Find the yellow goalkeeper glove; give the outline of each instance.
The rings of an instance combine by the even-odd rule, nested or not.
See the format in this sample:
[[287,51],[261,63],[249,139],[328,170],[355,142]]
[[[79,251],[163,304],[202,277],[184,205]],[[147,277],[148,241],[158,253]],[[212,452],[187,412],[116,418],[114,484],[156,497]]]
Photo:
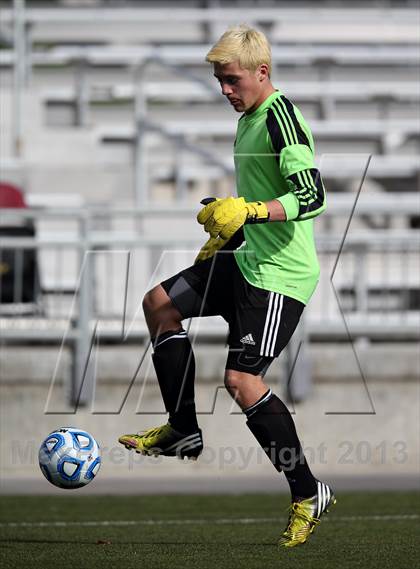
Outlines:
[[[222,199],[215,199],[203,207],[198,214],[197,221],[204,226],[205,231],[209,233],[212,238],[219,237],[226,240],[230,239],[235,232],[246,223],[261,223],[269,221],[269,213],[264,202],[245,202],[243,197],[237,198],[229,197]],[[207,198],[203,203],[209,202]]]
[[199,262],[203,261],[214,256],[216,252],[220,250],[229,240],[229,239],[216,238],[210,237],[201,249],[195,260],[195,265]]

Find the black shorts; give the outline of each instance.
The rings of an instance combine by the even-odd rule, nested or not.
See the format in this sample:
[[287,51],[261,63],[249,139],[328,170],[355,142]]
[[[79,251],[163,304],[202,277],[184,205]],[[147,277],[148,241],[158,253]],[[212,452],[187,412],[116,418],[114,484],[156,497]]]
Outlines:
[[166,292],[184,319],[193,317],[221,315],[229,325],[228,343],[231,351],[241,352],[244,363],[249,356],[273,358],[277,357],[289,341],[298,323],[305,305],[299,301],[290,297],[253,286],[244,278],[238,266],[233,253],[229,251],[221,251],[211,258],[185,269],[161,283]]

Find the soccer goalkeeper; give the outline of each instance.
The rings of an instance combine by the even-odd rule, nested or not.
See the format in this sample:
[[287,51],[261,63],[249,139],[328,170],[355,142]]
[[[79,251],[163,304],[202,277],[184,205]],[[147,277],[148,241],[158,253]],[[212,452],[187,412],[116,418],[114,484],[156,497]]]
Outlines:
[[262,33],[246,26],[239,26],[226,31],[206,56],[223,93],[236,111],[241,113],[234,145],[237,197],[205,201],[197,220],[210,235],[193,265],[158,285],[145,295],[143,306],[154,349],[153,361],[169,420],[167,424],[138,434],[123,435],[118,440],[128,448],[147,454],[198,458],[203,448],[202,434],[197,422],[194,394],[195,363],[190,341],[182,325],[183,320],[191,317],[221,315],[229,324],[229,348],[225,373],[225,386],[246,415],[247,425],[278,471],[284,473],[290,486],[292,498],[289,521],[278,542],[286,548],[304,543],[319,522],[321,516],[335,500],[331,487],[314,477],[303,454],[292,417],[284,404],[263,381],[267,369],[288,343],[315,288],[319,277],[319,267],[313,237],[313,219],[326,209],[325,191],[320,174],[314,163],[314,146],[311,132],[300,111],[271,82],[271,52],[269,43]]

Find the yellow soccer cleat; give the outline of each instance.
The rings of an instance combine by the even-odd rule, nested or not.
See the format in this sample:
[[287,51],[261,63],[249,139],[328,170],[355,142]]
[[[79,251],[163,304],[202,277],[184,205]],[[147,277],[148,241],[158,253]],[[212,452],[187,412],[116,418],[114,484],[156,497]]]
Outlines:
[[203,446],[202,433],[200,429],[192,434],[188,435],[183,434],[173,429],[171,425],[168,423],[159,427],[150,429],[137,434],[131,434],[123,435],[117,440],[129,450],[133,449],[138,453],[151,456],[156,456],[160,455],[167,456],[176,456],[181,459],[188,458],[192,460],[196,460],[203,450]]
[[279,540],[280,547],[294,547],[298,545],[304,544],[315,528],[320,522],[320,518],[323,513],[328,513],[328,508],[332,505],[336,504],[336,499],[329,486],[317,480],[317,494],[309,498],[297,502],[293,502],[289,509],[290,511],[289,520],[286,528]]

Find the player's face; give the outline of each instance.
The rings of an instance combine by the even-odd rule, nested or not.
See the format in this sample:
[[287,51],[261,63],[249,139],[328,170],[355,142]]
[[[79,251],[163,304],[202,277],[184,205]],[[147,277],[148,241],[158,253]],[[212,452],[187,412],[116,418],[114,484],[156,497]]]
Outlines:
[[226,96],[230,103],[237,112],[251,112],[259,106],[262,92],[264,86],[261,80],[261,70],[258,69],[254,72],[240,67],[238,61],[226,64],[214,63],[214,75],[218,80],[222,90],[222,94]]

